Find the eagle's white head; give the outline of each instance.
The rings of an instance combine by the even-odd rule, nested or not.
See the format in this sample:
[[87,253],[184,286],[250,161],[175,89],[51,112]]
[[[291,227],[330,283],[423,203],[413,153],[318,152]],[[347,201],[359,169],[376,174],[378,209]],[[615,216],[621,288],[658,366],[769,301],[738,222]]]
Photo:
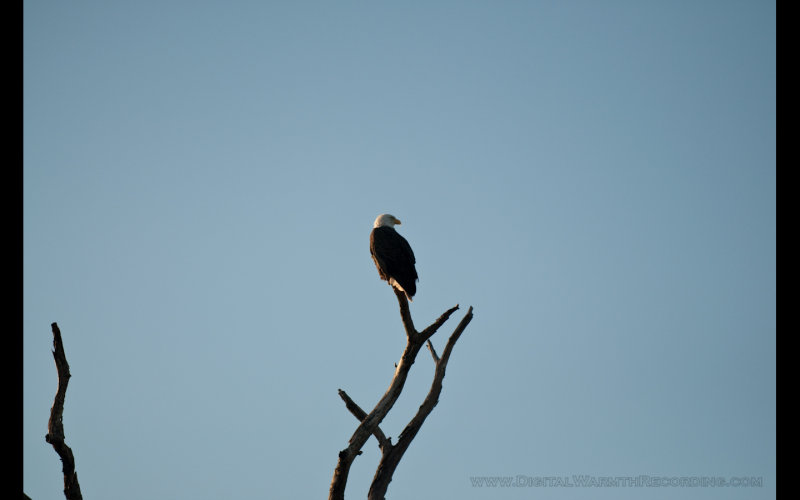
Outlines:
[[401,221],[392,215],[388,214],[380,214],[376,219],[374,223],[374,228],[385,226],[392,228],[395,225],[401,224]]

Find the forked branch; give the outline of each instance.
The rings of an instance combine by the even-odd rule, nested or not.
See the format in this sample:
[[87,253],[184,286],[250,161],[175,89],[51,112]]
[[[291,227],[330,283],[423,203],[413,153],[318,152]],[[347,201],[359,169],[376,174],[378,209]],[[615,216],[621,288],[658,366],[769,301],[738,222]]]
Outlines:
[[[420,332],[415,329],[405,294],[395,290],[400,308],[401,319],[407,336],[407,343],[390,385],[386,392],[371,412],[367,414],[340,389],[340,394],[348,409],[361,422],[350,439],[348,448],[340,451],[338,460],[329,491],[329,500],[343,500],[345,488],[351,465],[371,435],[375,435],[382,452],[382,457],[369,493],[369,499],[383,499],[394,470],[424,421],[436,405],[441,389],[445,370],[452,348],[472,318],[472,306],[449,338],[441,359],[435,356],[436,368],[433,384],[429,393],[418,412],[402,433],[397,444],[393,445],[380,429],[379,425],[391,409],[401,393],[411,367],[422,347],[459,307],[457,305],[443,313],[435,322]],[[432,344],[428,344],[433,353]]]
[[437,404],[441,392],[447,364],[454,345],[472,318],[472,306],[464,317],[449,338],[441,357],[437,356],[430,340],[426,341],[436,366],[433,381],[428,394],[416,414],[403,430],[395,445],[387,449],[382,448],[382,456],[368,494],[368,500],[384,500],[388,486],[397,467],[402,457],[424,422]]
[[[363,421],[367,417],[367,413],[347,395],[345,391],[339,389],[339,394],[345,403],[347,408],[359,421]],[[391,447],[391,439],[387,438],[379,426],[376,426],[373,434],[378,441],[381,449]]]

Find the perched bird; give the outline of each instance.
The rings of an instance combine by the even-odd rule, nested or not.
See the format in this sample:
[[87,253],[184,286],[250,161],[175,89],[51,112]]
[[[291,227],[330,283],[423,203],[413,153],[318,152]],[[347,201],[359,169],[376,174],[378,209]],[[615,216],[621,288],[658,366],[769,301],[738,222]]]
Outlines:
[[415,256],[407,240],[396,231],[393,226],[401,224],[400,220],[389,214],[381,214],[376,218],[370,237],[370,251],[381,278],[398,290],[404,293],[410,302],[416,291],[416,283],[418,276],[415,267]]

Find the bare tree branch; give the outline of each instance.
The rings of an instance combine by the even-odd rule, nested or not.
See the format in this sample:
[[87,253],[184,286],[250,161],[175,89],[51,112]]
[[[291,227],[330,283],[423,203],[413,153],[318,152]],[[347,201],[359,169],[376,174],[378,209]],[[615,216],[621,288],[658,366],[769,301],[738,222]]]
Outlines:
[[436,354],[431,342],[428,339],[427,343],[436,365],[433,382],[428,394],[416,414],[401,433],[396,444],[390,448],[384,450],[368,494],[368,500],[384,500],[386,491],[394,473],[402,457],[412,441],[417,434],[427,417],[438,403],[438,399],[441,392],[447,364],[454,345],[472,318],[472,306],[451,335],[440,359]]
[[361,453],[361,449],[399,397],[411,366],[420,348],[420,344],[414,343],[409,339],[389,388],[375,407],[361,422],[350,439],[348,447],[339,453],[339,457],[332,481],[329,496],[329,500],[343,500],[347,480],[352,463],[356,456]]
[[[396,446],[389,442],[383,443],[376,433],[379,425],[399,397],[411,368],[421,348],[426,342],[458,308],[458,305],[445,312],[432,324],[421,332],[416,331],[411,316],[407,299],[404,293],[395,290],[400,308],[401,319],[407,336],[407,343],[390,385],[386,392],[370,413],[362,417],[363,409],[360,413],[354,411],[352,400],[350,406],[345,399],[347,407],[361,422],[351,437],[347,449],[340,450],[329,493],[329,500],[343,500],[350,467],[371,435],[376,435],[384,458],[390,456],[393,461],[395,456],[398,463],[400,459],[424,420],[436,404],[441,387],[441,379],[439,381],[433,404],[420,420],[413,431],[404,432],[408,437],[402,453],[394,453]],[[453,344],[472,317],[472,307],[451,337]],[[382,491],[385,492],[397,463],[387,469],[388,477]],[[444,377],[445,360],[441,367],[440,379]],[[440,368],[437,360],[437,375]],[[385,472],[380,478],[387,477]],[[376,478],[381,470],[380,465]],[[446,349],[448,358],[450,352]],[[344,393],[340,389],[340,396]]]
[[64,493],[67,500],[83,500],[75,468],[74,456],[70,447],[66,445],[63,424],[63,412],[68,381],[71,376],[65,354],[60,330],[55,322],[51,325],[54,338],[53,343],[54,347],[53,354],[57,370],[59,382],[57,391],[51,411],[51,415],[48,425],[48,433],[45,438],[46,442],[50,443],[61,459],[64,478]]
[[459,309],[458,304],[444,313],[431,325],[419,333],[420,338],[418,342],[423,343],[435,334],[438,330],[449,318],[455,311]]
[[[347,408],[359,421],[363,421],[367,417],[367,413],[348,396],[344,390],[339,389],[339,395],[344,401]],[[390,437],[388,439],[378,425],[373,433],[378,441],[381,449],[386,449],[392,446]]]
[[407,338],[411,339],[417,335],[417,332],[414,327],[413,321],[410,314],[409,305],[405,293],[398,290],[393,287],[392,288],[397,298],[400,308],[401,319],[405,329]]
[[440,359],[437,354],[430,340],[431,339],[427,340],[427,345],[432,356],[434,363],[438,363],[439,359]]

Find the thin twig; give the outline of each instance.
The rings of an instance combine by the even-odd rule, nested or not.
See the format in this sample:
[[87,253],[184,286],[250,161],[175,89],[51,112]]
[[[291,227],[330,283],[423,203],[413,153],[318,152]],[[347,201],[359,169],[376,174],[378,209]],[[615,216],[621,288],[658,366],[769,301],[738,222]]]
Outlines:
[[427,340],[436,333],[436,332],[449,318],[455,311],[459,309],[459,305],[456,305],[443,313],[435,322],[418,334],[420,338],[419,341],[421,343]]
[[438,363],[439,359],[439,358],[429,338],[427,341],[427,345],[432,356],[434,363]]

